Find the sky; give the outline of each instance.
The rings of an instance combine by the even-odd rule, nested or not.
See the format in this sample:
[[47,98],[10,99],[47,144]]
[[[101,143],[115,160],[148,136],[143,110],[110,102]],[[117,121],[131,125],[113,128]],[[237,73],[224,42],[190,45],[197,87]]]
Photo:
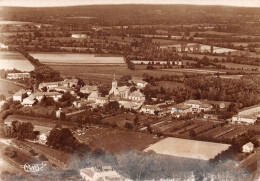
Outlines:
[[232,6],[253,7],[260,7],[260,0],[0,0],[0,6],[13,6],[34,7],[42,7],[63,6],[70,6],[83,5],[104,4],[185,4],[206,5],[225,5]]

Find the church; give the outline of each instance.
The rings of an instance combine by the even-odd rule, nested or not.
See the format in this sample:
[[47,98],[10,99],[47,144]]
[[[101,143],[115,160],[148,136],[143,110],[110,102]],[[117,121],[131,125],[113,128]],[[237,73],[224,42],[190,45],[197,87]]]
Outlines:
[[112,96],[118,96],[120,98],[124,99],[128,99],[130,91],[130,88],[126,86],[124,86],[118,87],[118,82],[116,80],[115,75],[114,73],[114,78],[112,82],[112,87],[110,91],[109,90],[109,95]]

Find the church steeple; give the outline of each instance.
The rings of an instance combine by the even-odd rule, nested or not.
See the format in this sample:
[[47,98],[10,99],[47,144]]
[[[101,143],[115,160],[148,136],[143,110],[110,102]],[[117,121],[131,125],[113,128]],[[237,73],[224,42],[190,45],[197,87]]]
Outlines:
[[114,72],[114,81],[116,81],[116,76]]

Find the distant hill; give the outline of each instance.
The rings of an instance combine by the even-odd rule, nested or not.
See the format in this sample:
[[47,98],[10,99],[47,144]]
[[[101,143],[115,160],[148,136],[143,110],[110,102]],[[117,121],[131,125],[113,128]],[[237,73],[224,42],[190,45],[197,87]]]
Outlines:
[[[186,23],[220,23],[224,19],[233,22],[244,21],[248,19],[250,20],[259,19],[260,13],[260,8],[231,7],[229,6],[209,6],[187,5],[92,5],[88,6],[55,7],[38,8],[14,7],[2,7],[0,15],[4,20],[30,21],[50,23],[66,17],[98,17],[94,20],[99,24],[112,25],[143,24],[163,24]],[[92,18],[88,21],[94,22]]]

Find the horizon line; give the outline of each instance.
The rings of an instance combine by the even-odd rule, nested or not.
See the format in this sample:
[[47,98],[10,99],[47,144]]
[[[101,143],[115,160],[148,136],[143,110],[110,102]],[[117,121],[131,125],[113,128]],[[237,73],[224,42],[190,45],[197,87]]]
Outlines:
[[246,8],[260,8],[260,4],[258,7],[252,6],[245,6],[235,5],[217,4],[204,4],[180,3],[160,3],[121,3],[123,4],[117,3],[110,3],[106,4],[107,3],[103,4],[81,4],[75,5],[53,6],[23,6],[17,5],[19,6],[7,5],[1,5],[0,3],[0,8],[8,7],[9,8],[60,8],[71,7],[88,6],[106,6],[111,5],[109,6],[126,5],[160,5],[164,6],[162,5],[168,6],[166,5],[178,6],[182,5],[187,6],[216,6],[229,7]]

